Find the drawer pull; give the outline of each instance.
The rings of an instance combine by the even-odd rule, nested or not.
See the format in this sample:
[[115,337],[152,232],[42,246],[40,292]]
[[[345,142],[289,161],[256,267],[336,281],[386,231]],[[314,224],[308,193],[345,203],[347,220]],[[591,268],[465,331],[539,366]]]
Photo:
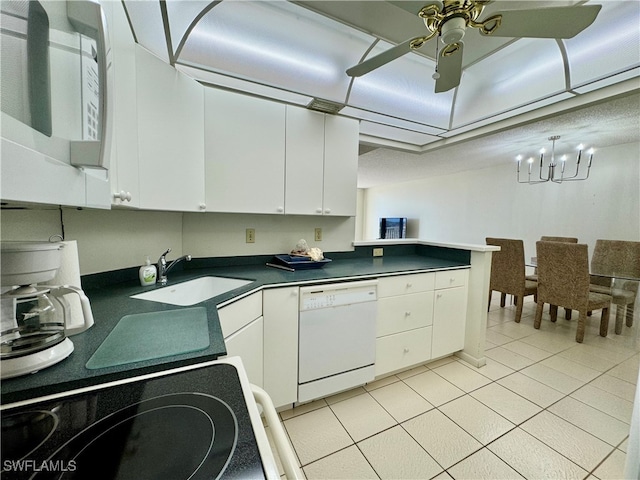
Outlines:
[[440,294],[439,292],[436,296],[436,298],[441,298],[442,296],[441,292]]
[[449,281],[451,282],[449,283],[453,283],[455,281],[455,277],[450,277]]
[[409,353],[409,348],[407,347],[404,348],[404,353]]
[[406,315],[407,317],[411,315],[411,311],[406,311],[405,313],[405,317]]
[[412,288],[412,283],[409,282],[406,284],[407,288]]

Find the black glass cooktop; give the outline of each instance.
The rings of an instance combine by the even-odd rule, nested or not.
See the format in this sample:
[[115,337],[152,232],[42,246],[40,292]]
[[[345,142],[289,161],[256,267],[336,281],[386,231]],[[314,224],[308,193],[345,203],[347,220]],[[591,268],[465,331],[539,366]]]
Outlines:
[[88,392],[2,411],[2,478],[69,479],[209,479],[266,478],[236,368],[228,364],[218,364],[104,388]]

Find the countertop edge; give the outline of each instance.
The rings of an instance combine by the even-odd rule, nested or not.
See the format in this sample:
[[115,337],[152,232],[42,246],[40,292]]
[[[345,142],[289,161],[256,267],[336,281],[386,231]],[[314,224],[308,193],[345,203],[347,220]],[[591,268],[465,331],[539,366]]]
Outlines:
[[375,240],[355,241],[352,243],[354,247],[365,246],[405,245],[412,244],[458,249],[470,251],[488,252],[499,251],[501,248],[490,245],[474,244],[458,243],[438,242],[423,240],[415,238],[407,238],[405,239],[381,239]]

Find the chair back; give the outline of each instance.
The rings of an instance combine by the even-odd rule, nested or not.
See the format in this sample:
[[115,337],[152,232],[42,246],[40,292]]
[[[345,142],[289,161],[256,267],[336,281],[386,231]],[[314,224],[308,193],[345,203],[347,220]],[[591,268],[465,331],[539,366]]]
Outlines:
[[588,245],[584,244],[579,244],[564,242],[536,241],[538,280],[538,288],[537,292],[538,302],[546,303],[576,310],[586,310],[589,299],[589,285],[590,281],[589,272]]
[[574,243],[578,243],[578,239],[574,237],[570,237],[550,236],[541,236],[540,241],[544,241],[563,242]]
[[[596,242],[591,262],[591,271],[612,276],[624,276],[640,278],[640,242],[628,241],[598,239]],[[591,280],[593,284],[606,285],[610,285],[612,279],[604,277],[593,276]]]
[[500,251],[492,252],[492,261],[490,281],[490,289],[510,294],[522,295],[525,288],[525,267],[524,244],[522,240],[515,239],[493,238],[488,237],[486,240],[487,245],[500,246]]

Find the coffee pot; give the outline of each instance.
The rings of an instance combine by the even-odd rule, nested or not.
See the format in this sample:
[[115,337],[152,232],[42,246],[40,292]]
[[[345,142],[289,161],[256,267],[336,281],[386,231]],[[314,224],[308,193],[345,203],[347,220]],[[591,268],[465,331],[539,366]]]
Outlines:
[[[53,286],[40,284],[53,279],[60,265],[59,252],[63,245],[54,243],[4,242],[2,246],[2,283],[8,291],[1,294],[0,363],[0,378],[4,379],[35,372],[58,362],[68,357],[74,349],[73,344],[68,337],[83,332],[92,326],[94,321],[89,299],[80,288],[68,285]],[[70,303],[76,297],[80,302]],[[77,303],[80,307],[74,308]]]
[[[81,289],[71,286],[29,286],[17,288],[2,294],[2,331],[0,331],[0,344],[1,378],[8,378],[39,370],[65,358],[73,351],[73,345],[67,337],[83,332],[92,326],[94,322],[89,300]],[[82,321],[74,317],[67,295],[78,295],[81,307]]]

